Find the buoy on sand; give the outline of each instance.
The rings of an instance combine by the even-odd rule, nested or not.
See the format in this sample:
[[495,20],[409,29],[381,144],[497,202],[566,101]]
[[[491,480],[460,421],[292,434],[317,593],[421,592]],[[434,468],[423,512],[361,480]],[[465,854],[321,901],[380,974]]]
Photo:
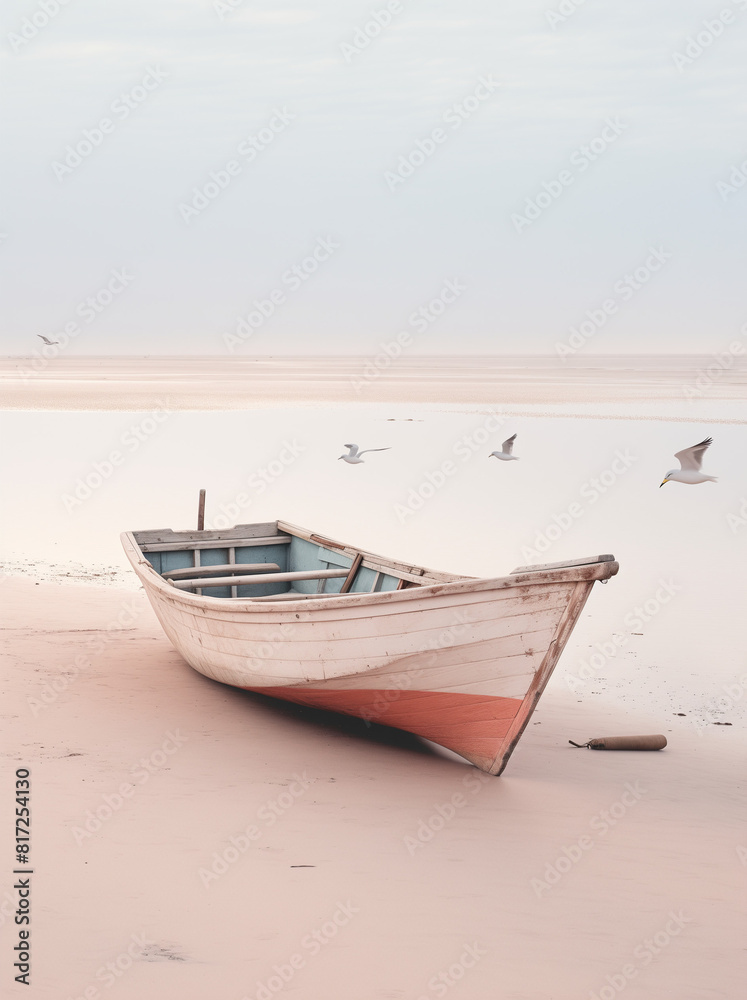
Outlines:
[[570,740],[571,745],[580,748],[584,747],[596,750],[660,750],[667,746],[667,738],[663,735],[658,734],[654,735],[643,735],[619,737],[605,737],[592,739],[584,744],[577,744]]

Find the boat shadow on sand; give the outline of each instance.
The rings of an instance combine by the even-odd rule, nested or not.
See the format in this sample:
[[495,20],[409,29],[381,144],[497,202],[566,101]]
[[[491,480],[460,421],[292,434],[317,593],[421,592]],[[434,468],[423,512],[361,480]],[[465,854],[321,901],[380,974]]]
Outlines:
[[315,729],[318,736],[338,734],[363,743],[384,746],[412,752],[424,756],[446,759],[465,764],[458,756],[445,749],[429,743],[410,733],[377,723],[327,710],[286,702],[254,692],[233,691],[237,697],[248,700],[256,709],[278,721],[285,720],[309,730],[309,741],[313,739]]
[[199,517],[198,531],[152,530],[122,533],[123,547],[169,639],[188,664],[205,676],[238,689],[289,703],[294,707],[265,706],[277,717],[316,721],[330,732],[433,756],[434,750],[419,741],[440,744],[490,775],[501,774],[527,724],[595,582],[613,578],[619,566],[610,553],[557,563],[518,567],[502,578],[461,577],[379,556],[282,521],[240,525],[224,530],[205,530]]

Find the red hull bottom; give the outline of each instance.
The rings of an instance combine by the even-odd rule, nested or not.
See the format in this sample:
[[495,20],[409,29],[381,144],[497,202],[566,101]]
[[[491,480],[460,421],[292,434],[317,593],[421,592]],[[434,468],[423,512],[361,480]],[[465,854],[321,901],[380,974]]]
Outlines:
[[510,729],[522,704],[522,699],[448,692],[435,692],[411,690],[313,688],[304,686],[247,688],[254,692],[316,708],[331,710],[407,731],[430,740],[463,756],[480,767],[487,769],[500,753]]

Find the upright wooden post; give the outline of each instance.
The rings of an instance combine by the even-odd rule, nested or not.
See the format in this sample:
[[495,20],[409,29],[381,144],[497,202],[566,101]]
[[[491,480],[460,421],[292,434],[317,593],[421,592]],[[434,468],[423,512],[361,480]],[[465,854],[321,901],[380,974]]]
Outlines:
[[200,489],[199,494],[198,514],[197,523],[197,531],[204,531],[204,521],[205,499],[206,492],[205,489]]

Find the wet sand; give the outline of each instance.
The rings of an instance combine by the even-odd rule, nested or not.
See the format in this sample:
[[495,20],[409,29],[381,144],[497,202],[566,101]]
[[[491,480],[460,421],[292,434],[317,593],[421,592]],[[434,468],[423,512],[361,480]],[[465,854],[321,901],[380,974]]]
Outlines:
[[49,358],[38,351],[33,357],[0,358],[0,387],[5,409],[109,410],[166,407],[170,409],[223,410],[292,403],[396,403],[407,399],[427,404],[529,404],[541,399],[545,404],[647,402],[653,399],[683,403],[743,399],[747,394],[747,356],[741,340],[712,355],[628,356],[597,356],[578,353],[562,360],[556,356],[510,357],[392,357],[382,352],[365,357],[250,358],[236,357],[74,357],[49,348]]
[[[549,688],[502,778],[487,778],[454,756],[402,733],[237,692],[201,677],[181,660],[162,633],[142,593],[5,578],[0,587],[6,622],[3,688],[5,774],[24,764],[32,774],[33,986],[12,986],[8,995],[47,998],[230,999],[294,995],[305,999],[462,997],[478,1000],[566,1000],[613,997],[733,1000],[741,994],[745,836],[738,794],[744,746],[743,731],[648,708],[643,691],[626,703],[593,699],[590,689]],[[660,753],[616,754],[572,749],[566,741],[625,732],[665,732],[670,746]],[[1,920],[7,965],[16,929],[8,918],[11,881],[6,868]],[[590,641],[591,618],[576,629],[579,648]],[[4,823],[2,856],[11,858],[10,823]],[[602,602],[607,588],[595,588],[588,608]],[[663,662],[672,679],[679,664]]]

